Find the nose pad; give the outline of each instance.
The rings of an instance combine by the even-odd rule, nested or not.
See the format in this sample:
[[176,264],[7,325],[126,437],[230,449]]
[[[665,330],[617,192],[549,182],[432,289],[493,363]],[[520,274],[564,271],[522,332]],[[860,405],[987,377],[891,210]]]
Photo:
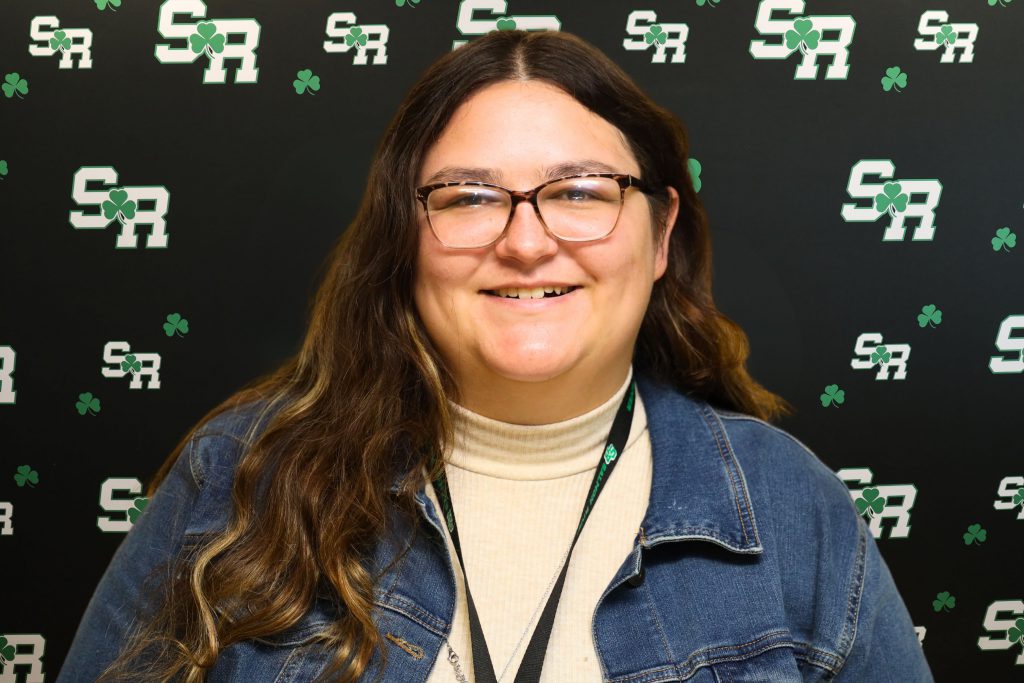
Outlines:
[[526,205],[526,212],[530,214],[544,236],[549,239],[555,239],[549,233],[540,214],[539,209],[534,207],[532,203],[528,201],[520,201],[515,207],[512,213],[505,237],[507,238],[512,230],[516,227],[517,217],[517,213],[522,210],[522,205]]

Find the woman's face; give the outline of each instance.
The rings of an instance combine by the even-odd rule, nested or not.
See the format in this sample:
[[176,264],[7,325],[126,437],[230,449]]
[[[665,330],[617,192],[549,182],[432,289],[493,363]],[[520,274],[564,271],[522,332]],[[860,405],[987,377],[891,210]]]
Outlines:
[[[519,203],[506,235],[488,248],[450,249],[440,243],[430,229],[423,207],[418,203],[419,248],[415,282],[415,302],[426,329],[462,389],[515,382],[542,382],[565,376],[584,382],[603,373],[616,373],[616,389],[624,379],[654,282],[666,271],[667,246],[677,210],[676,189],[668,188],[672,200],[666,233],[660,246],[654,243],[648,201],[636,188],[629,188],[615,229],[604,239],[581,243],[562,242],[547,233],[530,203]],[[618,129],[554,86],[538,81],[504,81],[481,89],[459,107],[441,136],[425,155],[416,186],[427,184],[436,173],[451,166],[493,170],[494,182],[515,190],[529,190],[548,179],[547,169],[571,163],[598,162],[610,168],[555,169],[552,178],[579,172],[619,171],[641,177],[640,168]],[[537,303],[503,299],[483,293],[507,283],[566,283],[582,287],[571,294]],[[464,179],[488,180],[472,174]]]

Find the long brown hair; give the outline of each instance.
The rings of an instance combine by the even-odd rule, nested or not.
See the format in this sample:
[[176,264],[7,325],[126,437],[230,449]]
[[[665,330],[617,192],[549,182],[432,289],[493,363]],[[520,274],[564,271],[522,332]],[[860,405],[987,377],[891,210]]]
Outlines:
[[[358,213],[331,249],[318,290],[311,301],[308,328],[300,350],[276,370],[253,381],[205,415],[175,448],[147,487],[152,497],[187,443],[212,417],[255,400],[274,414],[260,434],[246,442],[232,483],[233,513],[227,528],[176,559],[177,575],[155,617],[140,630],[100,680],[131,674],[131,662],[151,646],[159,653],[146,672],[148,679],[201,681],[224,647],[239,641],[288,629],[301,619],[322,585],[329,587],[338,607],[338,618],[321,636],[334,655],[323,680],[357,681],[379,649],[386,662],[387,650],[372,620],[376,579],[362,562],[385,529],[388,510],[396,501],[387,490],[396,475],[406,471],[397,507],[411,519],[417,517],[414,495],[437,471],[431,452],[446,452],[455,439],[447,399],[459,402],[458,388],[423,327],[412,298],[418,242],[414,182],[427,148],[440,136],[455,109],[477,89],[505,79],[537,79],[556,85],[622,131],[649,185],[676,187],[681,201],[669,248],[668,269],[655,283],[634,351],[635,370],[718,406],[769,420],[794,412],[792,406],[754,381],[744,366],[750,350],[745,332],[717,309],[712,298],[711,246],[707,218],[688,171],[689,147],[685,128],[675,115],[653,102],[610,58],[580,38],[562,31],[494,31],[440,57],[409,91],[379,142]],[[668,193],[648,195],[655,240],[663,235]],[[269,481],[265,496],[258,484]]]

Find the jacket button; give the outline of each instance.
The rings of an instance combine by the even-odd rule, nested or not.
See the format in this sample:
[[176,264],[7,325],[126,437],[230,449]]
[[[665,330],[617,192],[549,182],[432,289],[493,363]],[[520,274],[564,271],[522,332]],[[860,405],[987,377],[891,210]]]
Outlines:
[[643,566],[641,566],[639,574],[638,574],[627,579],[627,583],[632,587],[637,587],[642,584],[644,579],[645,573]]

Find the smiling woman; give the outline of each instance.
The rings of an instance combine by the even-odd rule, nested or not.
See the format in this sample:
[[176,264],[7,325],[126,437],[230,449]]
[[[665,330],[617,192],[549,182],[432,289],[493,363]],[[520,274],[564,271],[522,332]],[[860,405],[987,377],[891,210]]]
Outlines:
[[571,33],[501,30],[471,42],[438,59],[409,91],[379,143],[359,212],[333,248],[300,353],[211,411],[185,436],[149,485],[151,501],[119,549],[94,593],[58,680],[313,681],[615,681],[931,681],[928,666],[891,575],[843,482],[795,438],[768,423],[791,408],[747,374],[748,338],[712,301],[710,229],[689,175],[686,130],[675,115],[656,104],[607,56]]

